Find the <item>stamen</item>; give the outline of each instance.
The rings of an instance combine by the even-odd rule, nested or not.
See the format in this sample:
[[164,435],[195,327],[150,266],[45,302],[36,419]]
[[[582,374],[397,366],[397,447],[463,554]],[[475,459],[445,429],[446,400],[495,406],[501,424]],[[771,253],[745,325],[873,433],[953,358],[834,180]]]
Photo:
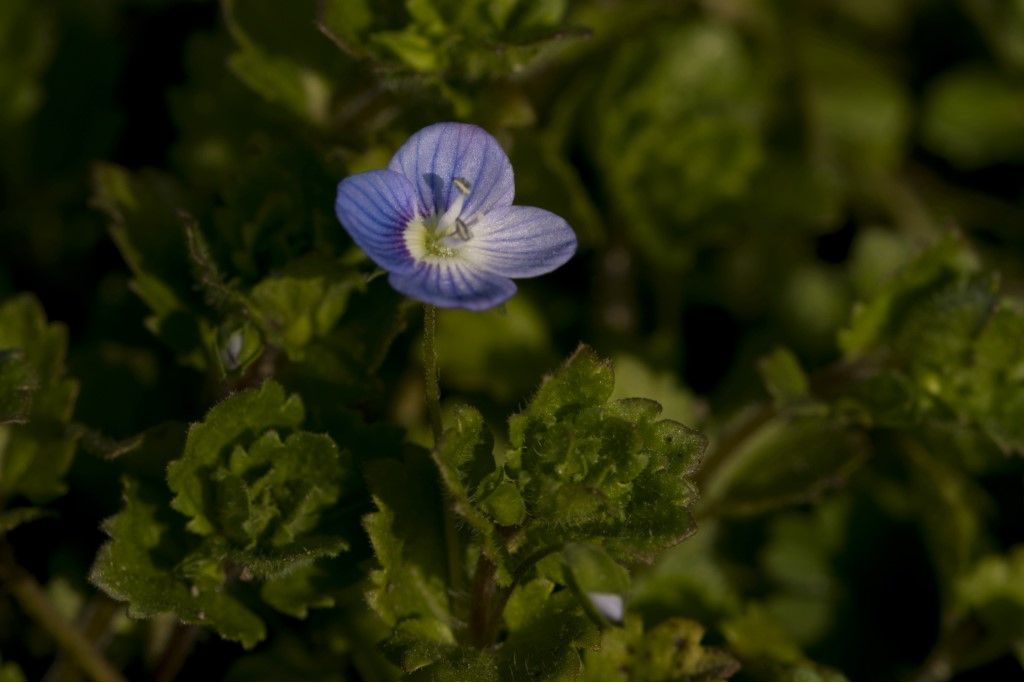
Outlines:
[[463,237],[463,234],[469,235],[468,231],[463,231],[457,224],[466,200],[471,190],[471,184],[465,178],[459,177],[453,177],[452,184],[458,193],[447,210],[438,221],[438,226],[445,234],[451,234],[449,226],[454,226],[453,231],[465,240],[469,237]]
[[468,241],[472,236],[472,232],[471,232],[468,224],[460,218],[456,218],[455,223],[455,234],[464,241]]

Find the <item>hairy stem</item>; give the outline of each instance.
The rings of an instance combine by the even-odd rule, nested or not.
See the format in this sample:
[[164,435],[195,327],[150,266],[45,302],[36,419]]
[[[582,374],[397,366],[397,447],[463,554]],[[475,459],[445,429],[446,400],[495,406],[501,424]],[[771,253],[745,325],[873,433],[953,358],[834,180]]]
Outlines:
[[427,408],[434,441],[435,449],[439,448],[443,435],[443,429],[440,405],[440,392],[438,362],[436,344],[436,333],[438,312],[436,307],[431,305],[425,305],[424,312],[423,361],[425,376],[425,388]]
[[70,623],[58,611],[37,581],[14,561],[9,548],[1,548],[0,553],[0,576],[9,592],[17,601],[26,614],[48,632],[58,645],[82,671],[95,681],[120,681],[124,678],[87,639]]
[[[425,397],[433,438],[435,453],[441,448],[443,439],[443,427],[440,404],[440,389],[436,337],[438,311],[434,305],[425,305],[424,310],[423,358],[425,380]],[[443,512],[444,528],[450,589],[457,595],[462,593],[464,589],[461,552],[456,521],[450,497],[444,492],[443,497]]]
[[472,645],[482,648],[491,646],[494,642],[497,625],[497,609],[500,604],[496,580],[496,565],[482,552],[477,563],[472,585],[469,624],[469,635]]

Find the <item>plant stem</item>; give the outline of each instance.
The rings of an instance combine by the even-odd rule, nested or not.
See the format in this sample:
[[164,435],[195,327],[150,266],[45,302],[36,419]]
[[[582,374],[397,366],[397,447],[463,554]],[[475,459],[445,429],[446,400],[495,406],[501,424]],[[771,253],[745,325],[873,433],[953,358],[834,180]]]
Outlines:
[[175,679],[191,653],[199,634],[200,630],[198,626],[179,623],[175,625],[167,644],[153,673],[153,681],[171,681]]
[[14,561],[9,548],[2,548],[0,552],[0,576],[7,588],[20,605],[24,612],[48,632],[58,645],[75,663],[84,672],[91,678],[98,681],[122,681],[123,677],[88,640],[65,619],[51,602],[38,582]]
[[[443,427],[440,404],[440,389],[436,337],[438,311],[434,305],[424,305],[423,359],[425,383],[425,395],[433,439],[435,454],[441,449],[443,440]],[[457,595],[463,592],[464,586],[461,551],[458,536],[458,530],[451,500],[442,483],[444,532],[447,554],[447,560],[450,589]]]
[[481,648],[489,647],[493,644],[497,625],[496,614],[498,591],[495,579],[496,571],[496,565],[485,555],[481,553],[475,570],[472,587],[469,622],[469,635],[472,645]]
[[[102,594],[96,594],[88,602],[82,612],[81,616],[76,622],[76,628],[81,632],[82,636],[96,648],[101,651],[109,641],[111,637],[110,627],[113,620],[120,610],[120,606]],[[80,669],[65,652],[61,652],[44,676],[45,681],[56,681],[75,680],[81,676]]]
[[440,392],[438,362],[436,346],[437,308],[431,305],[425,305],[424,312],[423,362],[424,364],[426,401],[433,437],[435,450],[439,448],[443,435],[443,429],[440,405]]

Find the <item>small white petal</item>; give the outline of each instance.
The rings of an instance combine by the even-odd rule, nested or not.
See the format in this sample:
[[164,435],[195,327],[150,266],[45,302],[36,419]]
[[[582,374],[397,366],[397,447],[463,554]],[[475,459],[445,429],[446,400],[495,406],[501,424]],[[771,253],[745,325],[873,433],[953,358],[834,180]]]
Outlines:
[[624,615],[624,602],[622,596],[614,593],[590,592],[588,597],[593,605],[604,618],[613,623],[622,623]]

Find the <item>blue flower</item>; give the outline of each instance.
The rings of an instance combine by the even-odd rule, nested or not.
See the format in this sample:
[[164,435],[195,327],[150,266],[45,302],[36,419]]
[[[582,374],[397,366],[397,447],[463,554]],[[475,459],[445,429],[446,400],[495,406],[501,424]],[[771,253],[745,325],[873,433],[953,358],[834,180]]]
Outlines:
[[336,215],[356,243],[371,259],[390,273],[389,282],[396,290],[412,298],[437,306],[484,310],[510,299],[517,289],[511,278],[526,278],[545,274],[564,264],[576,252],[577,238],[564,219],[543,209],[512,205],[514,190],[513,172],[509,159],[497,141],[482,128],[464,123],[436,123],[415,133],[394,155],[386,170],[369,171],[346,178],[337,186]]

